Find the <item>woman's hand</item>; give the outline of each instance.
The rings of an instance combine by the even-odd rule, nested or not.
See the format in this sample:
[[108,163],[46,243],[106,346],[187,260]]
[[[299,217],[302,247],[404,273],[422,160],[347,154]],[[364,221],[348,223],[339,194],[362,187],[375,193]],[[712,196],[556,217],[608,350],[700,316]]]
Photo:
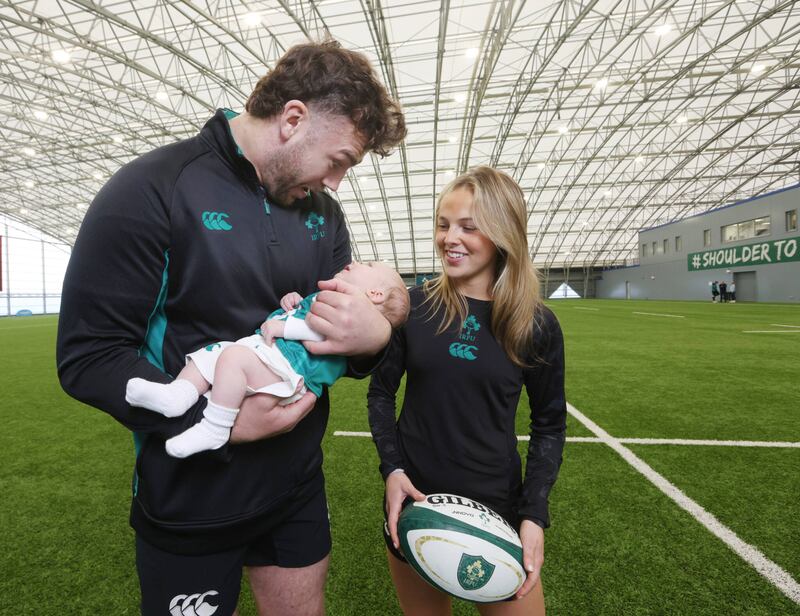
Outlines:
[[415,488],[406,474],[402,471],[395,471],[388,476],[386,480],[386,497],[385,506],[387,514],[387,522],[393,546],[399,550],[399,540],[397,530],[398,519],[401,511],[403,503],[408,496],[417,501],[425,500],[425,495]]
[[520,529],[520,537],[523,549],[523,564],[528,576],[522,586],[516,594],[518,599],[523,597],[531,591],[539,581],[539,577],[544,558],[544,532],[542,528],[531,520],[523,520]]

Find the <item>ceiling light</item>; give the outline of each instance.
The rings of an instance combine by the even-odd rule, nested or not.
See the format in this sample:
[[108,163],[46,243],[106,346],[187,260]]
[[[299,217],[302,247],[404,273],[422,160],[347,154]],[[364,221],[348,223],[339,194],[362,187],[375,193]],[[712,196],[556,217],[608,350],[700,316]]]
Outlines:
[[470,47],[464,52],[464,56],[468,59],[473,60],[477,58],[479,54],[479,49],[476,47]]
[[378,231],[376,234],[376,237],[383,237],[384,233],[382,231]]
[[637,156],[634,160],[634,164],[639,165],[643,164],[644,162],[644,158],[641,156]]
[[467,97],[465,93],[459,93],[455,95],[455,101],[458,103],[463,103],[465,102]]
[[71,54],[67,51],[63,49],[56,49],[51,52],[51,56],[54,61],[60,64],[64,64],[69,62],[71,58]]
[[103,175],[101,172],[97,171],[93,173],[93,178],[97,180],[98,180],[102,179]]
[[167,92],[165,91],[160,91],[156,92],[155,97],[159,102],[166,102],[169,100],[169,96]]
[[48,119],[49,115],[48,113],[42,110],[34,110],[33,114],[36,119],[42,121],[44,121]]
[[29,211],[25,208],[20,208],[19,211],[20,214],[27,214],[28,212]]
[[607,197],[611,197],[612,195],[612,191],[608,190],[604,192],[604,196]]
[[751,67],[750,72],[753,74],[758,75],[764,72],[765,68],[766,70],[766,65],[762,64],[755,64]]
[[458,141],[457,137],[455,135],[451,135],[448,139],[449,143],[454,144]]
[[596,89],[600,90],[604,90],[608,85],[608,79],[606,78],[602,78],[595,82],[594,87]]
[[653,34],[660,36],[664,36],[672,31],[672,26],[669,24],[664,24],[659,26],[658,26],[653,30]]
[[561,126],[558,128],[559,133],[564,134],[566,134],[569,130],[569,126],[570,125],[566,124]]
[[688,117],[685,115],[681,115],[676,119],[676,123],[680,125],[685,124],[688,122]]
[[35,149],[31,147],[23,147],[22,149],[22,153],[30,157],[32,157],[36,155],[37,154]]
[[541,170],[545,169],[546,165],[546,162],[538,162],[537,167],[540,171]]
[[29,180],[27,181],[25,181],[24,185],[28,188],[33,188],[35,185],[33,181]]
[[248,13],[244,15],[243,19],[244,25],[251,28],[261,25],[262,17],[259,13]]
[[118,135],[116,135],[113,137],[113,141],[118,144],[124,143],[123,142],[123,137]]
[[453,177],[455,176],[455,172],[451,169],[444,171],[444,177],[449,178]]

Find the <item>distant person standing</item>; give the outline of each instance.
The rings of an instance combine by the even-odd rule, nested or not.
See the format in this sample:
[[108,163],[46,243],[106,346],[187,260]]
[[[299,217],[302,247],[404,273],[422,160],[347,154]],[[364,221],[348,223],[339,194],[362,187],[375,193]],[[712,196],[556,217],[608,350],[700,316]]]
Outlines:
[[717,281],[713,281],[711,285],[712,301],[713,302],[717,302],[717,298],[719,294],[718,284]]
[[720,301],[724,303],[727,302],[727,284],[725,281],[721,281],[719,284]]
[[732,281],[729,287],[728,288],[728,299],[731,303],[735,303],[736,301],[736,286],[735,281]]

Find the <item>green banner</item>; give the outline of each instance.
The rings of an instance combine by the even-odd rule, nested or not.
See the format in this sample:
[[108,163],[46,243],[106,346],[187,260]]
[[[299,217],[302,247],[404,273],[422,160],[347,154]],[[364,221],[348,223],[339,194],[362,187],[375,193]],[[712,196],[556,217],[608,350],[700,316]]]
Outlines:
[[782,239],[737,246],[688,254],[688,271],[695,271],[735,267],[761,265],[794,261],[800,261],[800,237]]

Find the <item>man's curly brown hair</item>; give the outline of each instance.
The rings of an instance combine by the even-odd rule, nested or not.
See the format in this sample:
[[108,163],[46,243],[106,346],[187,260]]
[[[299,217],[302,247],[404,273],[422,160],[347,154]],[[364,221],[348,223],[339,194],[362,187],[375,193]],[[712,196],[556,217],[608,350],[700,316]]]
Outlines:
[[317,43],[309,43],[293,46],[257,84],[245,105],[246,111],[254,117],[269,118],[281,112],[288,101],[298,100],[311,105],[325,113],[347,117],[352,121],[358,132],[366,141],[365,150],[385,156],[405,138],[407,132],[403,114],[398,103],[391,99],[366,57],[362,54],[345,49],[333,39]]

